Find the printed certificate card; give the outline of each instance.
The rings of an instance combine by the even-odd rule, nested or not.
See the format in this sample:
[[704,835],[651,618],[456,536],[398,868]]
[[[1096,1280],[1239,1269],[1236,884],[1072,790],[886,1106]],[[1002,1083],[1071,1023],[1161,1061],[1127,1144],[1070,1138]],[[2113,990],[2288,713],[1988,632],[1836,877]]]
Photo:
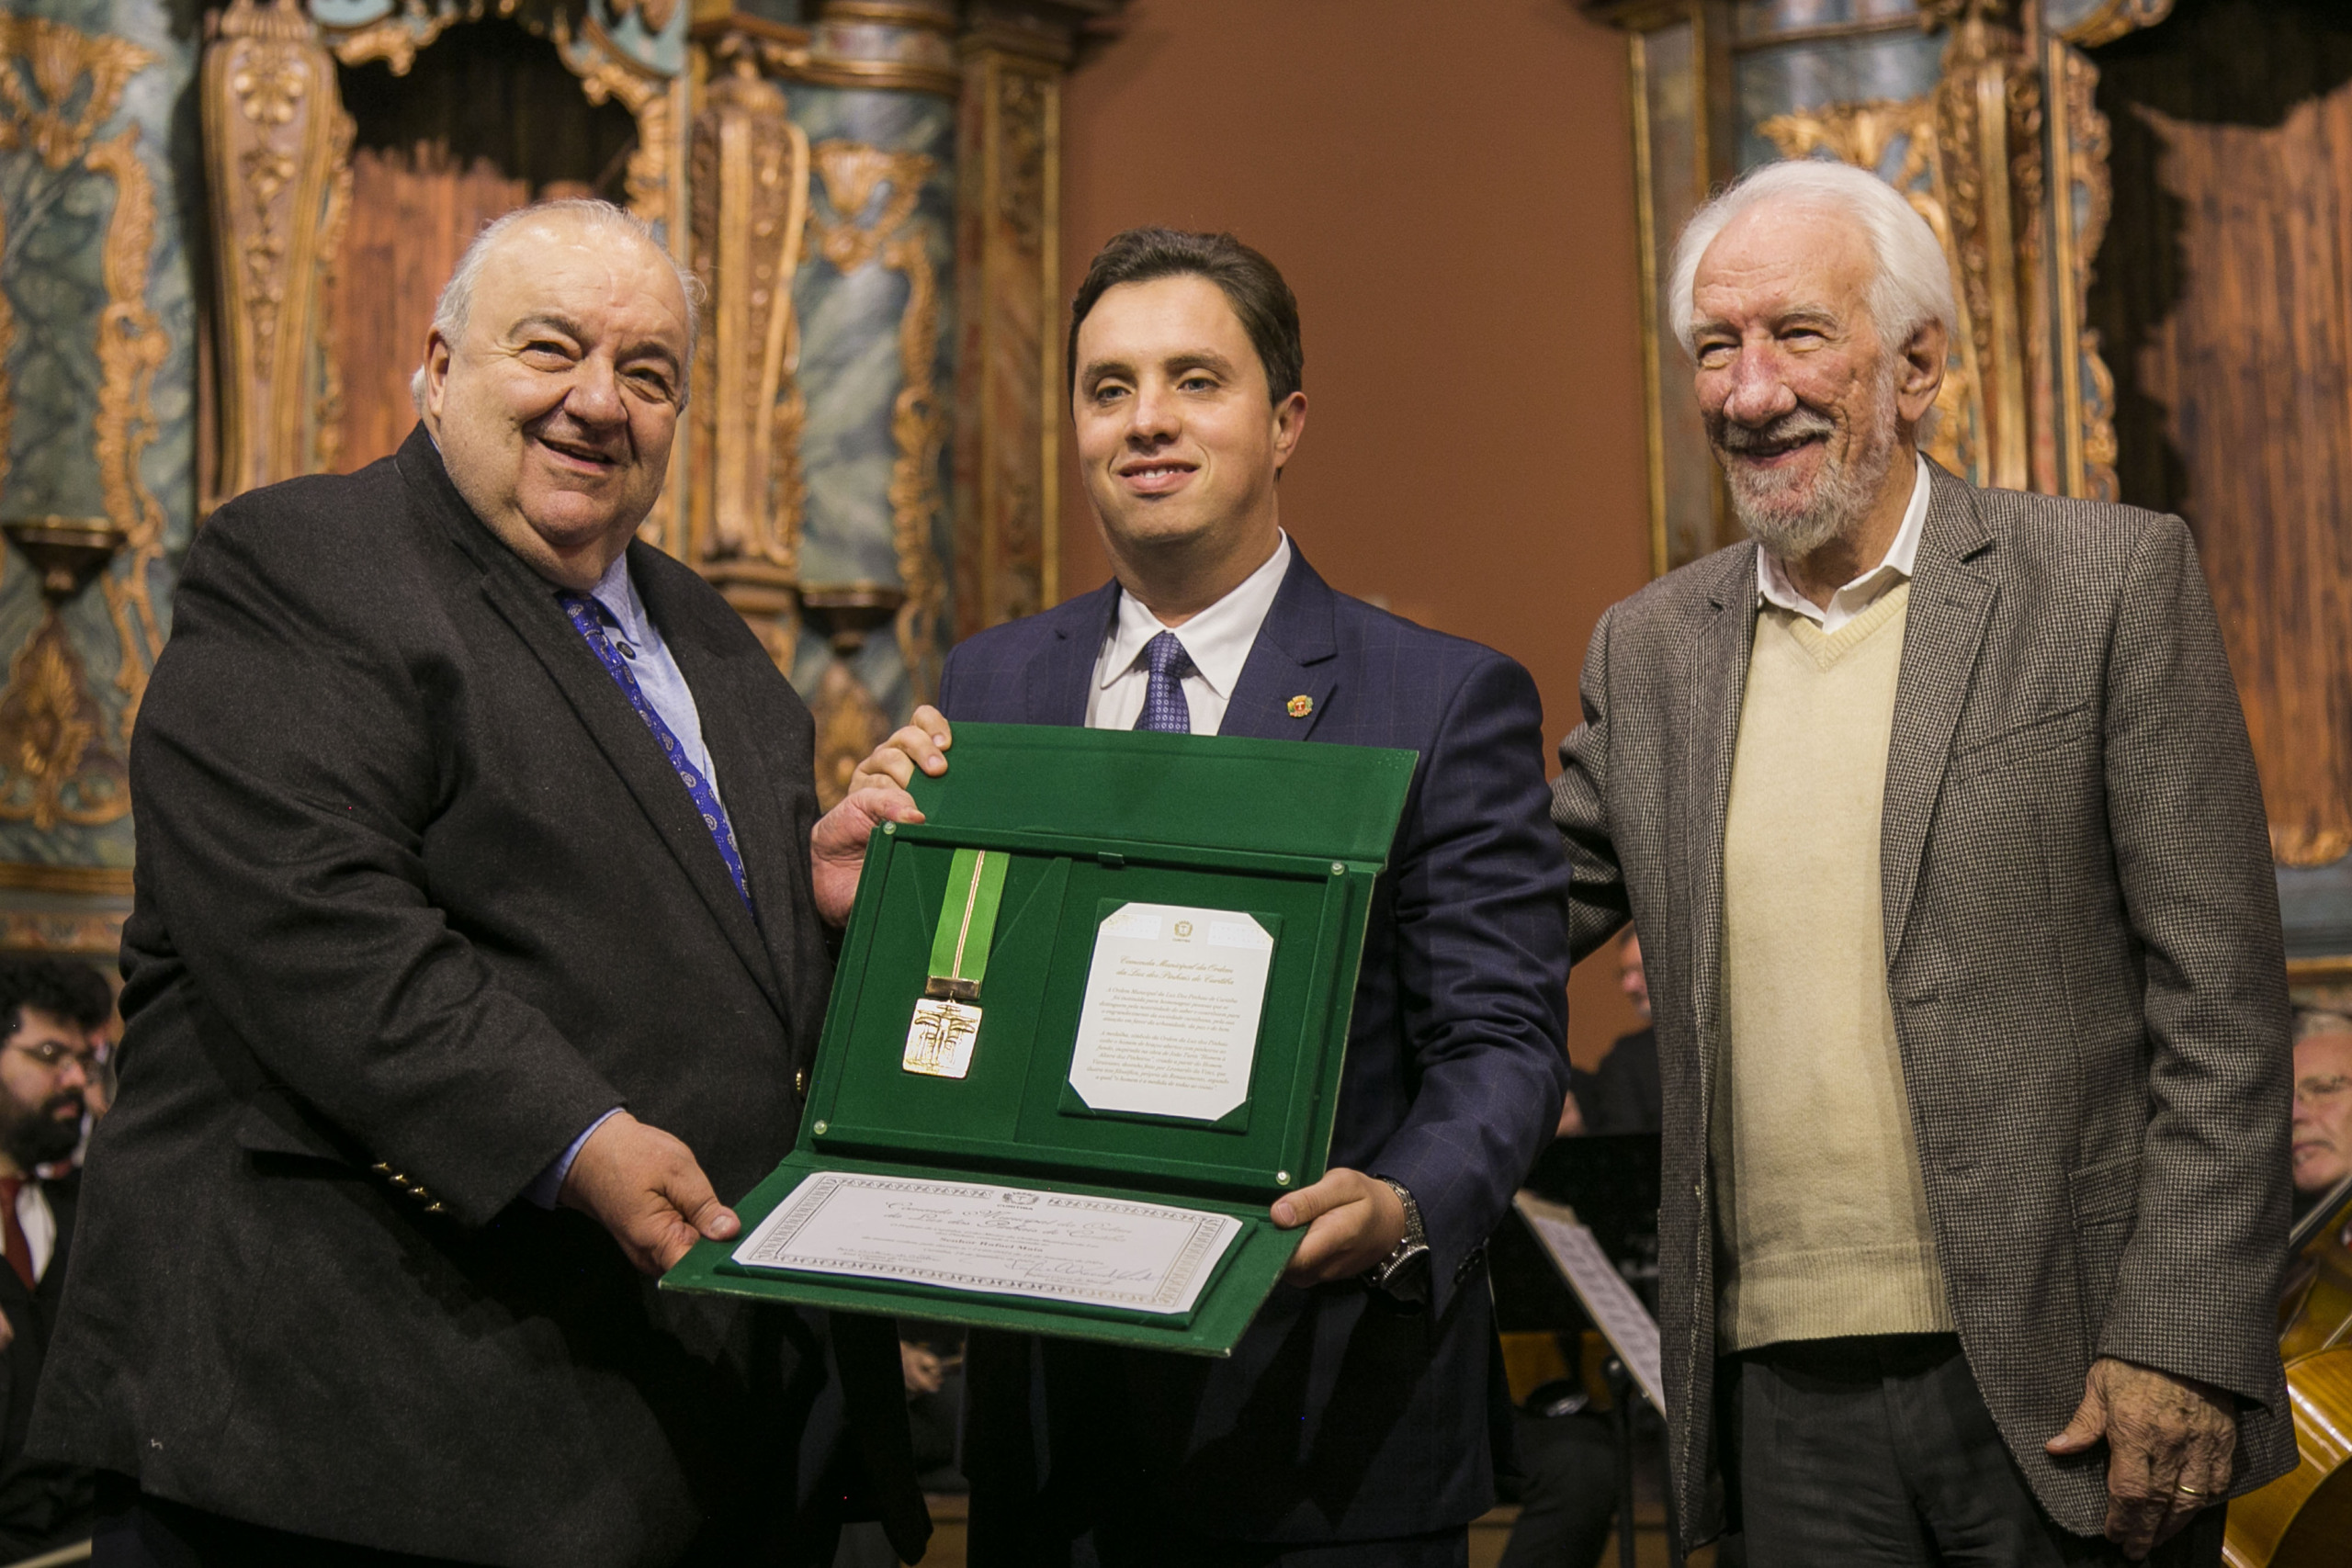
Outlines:
[[1069,1083],[1089,1109],[1215,1122],[1246,1101],[1274,944],[1273,938],[1246,912],[1129,902],[1103,919],[1098,929],[1069,1074]]
[[884,1280],[1149,1313],[1188,1313],[1242,1225],[1230,1216],[1136,1201],[999,1186],[820,1171],[807,1177],[732,1254],[738,1265]]

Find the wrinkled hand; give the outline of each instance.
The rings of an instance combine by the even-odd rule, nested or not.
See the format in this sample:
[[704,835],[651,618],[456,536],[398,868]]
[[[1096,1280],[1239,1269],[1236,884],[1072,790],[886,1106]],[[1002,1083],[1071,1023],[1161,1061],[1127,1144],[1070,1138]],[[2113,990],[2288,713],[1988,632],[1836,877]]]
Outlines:
[[2109,1448],[2107,1535],[2137,1562],[2182,1529],[2200,1509],[2227,1501],[2237,1437],[2233,1408],[2227,1395],[2205,1384],[2110,1358],[2101,1358],[2088,1371],[2084,1399],[2066,1428],[2044,1445],[2053,1456],[2086,1453],[2104,1438]]
[[894,786],[857,789],[819,820],[812,831],[810,849],[811,874],[817,907],[821,919],[835,928],[845,924],[854,900],[868,839],[881,822],[920,823],[924,817],[903,790]]
[[604,1122],[579,1150],[558,1195],[560,1204],[587,1213],[610,1231],[634,1266],[650,1276],[666,1272],[698,1239],[728,1240],[740,1232],[740,1218],[719,1201],[687,1145],[621,1111]]
[[867,788],[905,789],[918,767],[927,777],[944,775],[948,766],[945,751],[952,746],[952,728],[935,706],[919,705],[909,724],[889,736],[858,767],[850,785],[853,791]]
[[1308,1188],[1277,1200],[1270,1210],[1274,1224],[1284,1230],[1308,1225],[1307,1233],[1282,1276],[1284,1283],[1304,1287],[1358,1276],[1387,1258],[1406,1235],[1407,1222],[1402,1201],[1386,1183],[1349,1168],[1334,1168]]

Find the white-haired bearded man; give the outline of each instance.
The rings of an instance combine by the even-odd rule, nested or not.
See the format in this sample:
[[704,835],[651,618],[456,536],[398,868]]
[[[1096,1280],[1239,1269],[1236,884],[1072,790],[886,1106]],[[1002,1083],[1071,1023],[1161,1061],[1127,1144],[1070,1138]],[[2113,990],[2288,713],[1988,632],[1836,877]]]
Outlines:
[[2188,534],[2179,520],[2123,507],[1978,490],[1918,454],[1942,382],[1954,310],[1944,257],[1905,198],[1862,170],[1809,161],[1764,167],[1699,212],[1679,242],[1668,300],[1713,446],[1750,540],[1681,569],[1607,613],[1592,637],[1553,810],[1575,866],[1574,947],[1581,957],[1630,916],[1641,929],[1663,1080],[1666,1162],[1659,1257],[1675,1504],[1690,1541],[1743,1529],[1753,1564],[2218,1562],[2224,1500],[2295,1462],[2270,1301],[2287,1214],[2288,1013],[2275,884],[2246,730]]

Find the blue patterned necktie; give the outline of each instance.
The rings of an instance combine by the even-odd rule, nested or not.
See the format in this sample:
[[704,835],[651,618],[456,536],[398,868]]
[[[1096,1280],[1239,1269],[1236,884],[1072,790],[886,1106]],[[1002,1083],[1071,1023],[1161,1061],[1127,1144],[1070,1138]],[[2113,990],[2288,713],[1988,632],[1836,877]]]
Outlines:
[[556,595],[570,619],[618,686],[662,748],[665,758],[686,789],[707,830],[745,907],[757,922],[757,911],[748,889],[746,874],[729,820],[711,782],[688,761],[677,738],[643,694],[633,673],[606,634],[604,623],[611,615],[594,596],[566,590]]
[[1138,730],[1188,734],[1192,731],[1189,707],[1180,682],[1195,669],[1177,634],[1163,630],[1149,640],[1143,649],[1148,671],[1148,682],[1143,709],[1134,728]]

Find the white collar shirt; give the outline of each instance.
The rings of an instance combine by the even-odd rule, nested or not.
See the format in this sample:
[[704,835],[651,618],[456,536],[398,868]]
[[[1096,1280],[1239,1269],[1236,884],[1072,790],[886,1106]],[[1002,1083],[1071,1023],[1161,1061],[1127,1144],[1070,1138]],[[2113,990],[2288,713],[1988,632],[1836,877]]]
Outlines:
[[1133,728],[1143,712],[1150,678],[1143,649],[1159,633],[1173,630],[1192,662],[1193,671],[1182,680],[1192,734],[1217,734],[1237,682],[1288,570],[1294,553],[1284,533],[1270,558],[1226,595],[1177,627],[1167,627],[1132,594],[1121,590],[1117,620],[1099,656],[1088,705],[1087,726],[1097,728]]
[[17,1221],[26,1237],[30,1266],[36,1286],[45,1275],[54,1255],[58,1227],[40,1179],[26,1179],[16,1194],[15,1208]]
[[1825,634],[1834,634],[1891,590],[1915,574],[1916,559],[1922,536],[1932,488],[1926,459],[1917,458],[1916,483],[1896,536],[1882,562],[1836,591],[1826,607],[1815,604],[1796,590],[1779,561],[1764,549],[1758,550],[1758,587],[1762,602],[1814,620]]

